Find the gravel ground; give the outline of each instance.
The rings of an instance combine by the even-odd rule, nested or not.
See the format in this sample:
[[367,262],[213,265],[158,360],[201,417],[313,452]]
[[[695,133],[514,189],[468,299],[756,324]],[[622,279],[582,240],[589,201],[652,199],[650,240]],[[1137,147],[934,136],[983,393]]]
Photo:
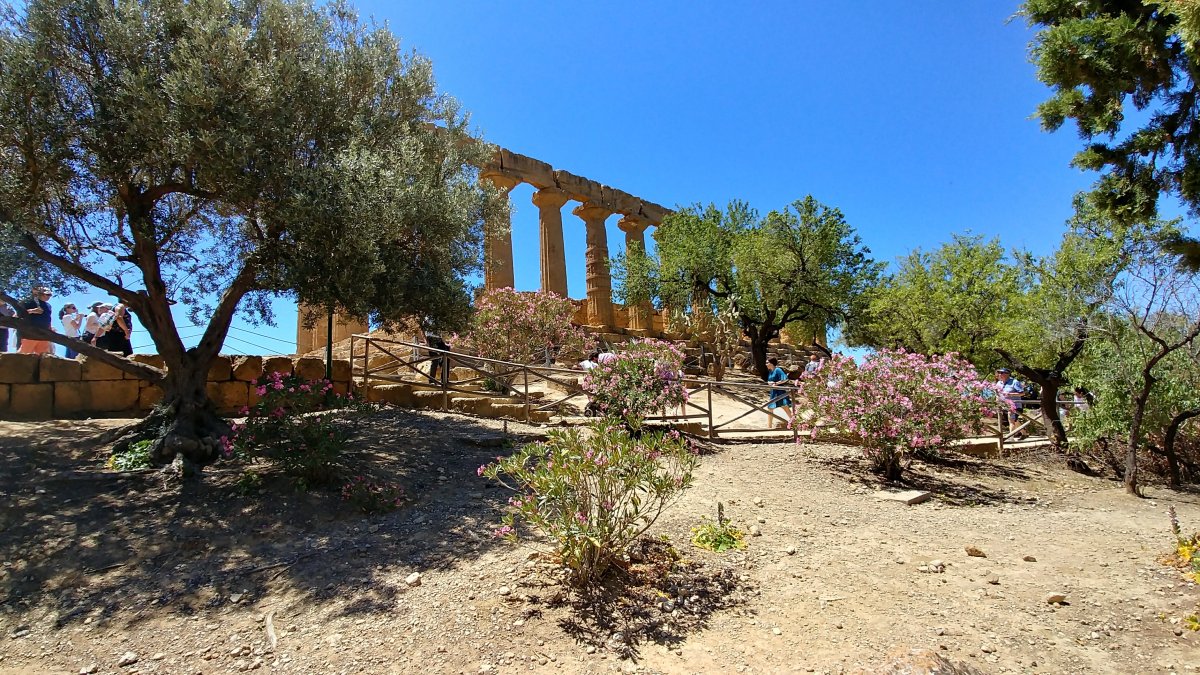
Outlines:
[[[706,447],[695,486],[650,530],[657,543],[665,537],[682,558],[668,565],[670,546],[650,542],[636,552],[629,571],[587,598],[564,591],[553,568],[525,548],[490,537],[508,493],[477,477],[474,469],[515,442],[540,437],[543,428],[436,413],[384,411],[360,423],[350,470],[401,483],[411,499],[393,513],[363,517],[331,493],[293,494],[281,479],[268,480],[261,496],[239,495],[236,468],[209,470],[201,481],[168,486],[155,474],[105,474],[89,436],[115,422],[0,423],[0,665],[0,672],[215,673],[263,670],[310,673],[648,672],[677,673],[863,672],[879,669],[895,655],[926,648],[967,672],[1195,672],[1200,666],[1200,634],[1182,629],[1181,618],[1200,609],[1200,592],[1177,571],[1157,561],[1172,548],[1165,507],[1174,505],[1185,528],[1200,529],[1198,494],[1149,488],[1147,500],[1128,498],[1117,483],[1067,472],[1053,453],[1033,451],[994,462],[961,458],[910,467],[910,486],[932,492],[932,500],[913,506],[882,499],[856,448],[818,444],[715,444]],[[744,551],[716,555],[690,546],[690,529],[721,500],[734,523],[759,532]],[[1066,604],[1048,604],[1048,594],[1064,594]]]

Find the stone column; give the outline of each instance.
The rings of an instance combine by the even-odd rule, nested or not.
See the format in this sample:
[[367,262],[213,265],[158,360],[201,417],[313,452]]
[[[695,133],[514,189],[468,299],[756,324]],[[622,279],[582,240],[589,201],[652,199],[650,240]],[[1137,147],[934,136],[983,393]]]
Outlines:
[[[650,225],[648,221],[634,216],[624,215],[619,220],[617,225],[625,234],[625,248],[627,254],[636,247],[646,253],[645,233]],[[637,305],[626,307],[628,319],[628,327],[632,330],[646,331],[652,329],[650,322],[650,314],[651,308],[649,303],[641,303]]]
[[572,211],[586,223],[586,276],[588,325],[607,329],[612,327],[611,279],[608,264],[608,251],[605,219],[613,213],[610,209],[584,202]]
[[545,188],[535,192],[531,201],[539,208],[541,287],[542,291],[550,291],[568,298],[564,241],[561,208],[570,199],[565,191],[555,188]]
[[[507,211],[504,216],[491,219],[485,223],[484,246],[484,271],[485,289],[514,287],[514,277],[511,229],[511,219]],[[506,199],[509,192],[521,182],[517,178],[497,172],[487,172],[480,175],[482,179],[490,180]]]

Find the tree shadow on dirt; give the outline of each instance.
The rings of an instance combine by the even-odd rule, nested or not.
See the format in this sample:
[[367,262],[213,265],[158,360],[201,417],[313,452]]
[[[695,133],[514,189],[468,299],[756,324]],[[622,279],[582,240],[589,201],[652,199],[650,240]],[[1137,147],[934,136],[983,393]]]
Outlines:
[[[269,595],[290,591],[316,598],[346,598],[342,614],[366,614],[394,609],[406,589],[403,578],[409,571],[451,567],[486,553],[497,541],[488,535],[508,495],[476,476],[476,467],[510,451],[513,438],[472,419],[384,409],[352,424],[359,427],[345,456],[346,475],[363,475],[401,485],[409,499],[395,511],[366,517],[341,499],[337,487],[297,493],[287,479],[265,472],[259,494],[246,494],[240,466],[215,466],[198,479],[168,484],[158,472],[119,474],[102,471],[103,459],[85,437],[69,433],[56,440],[34,435],[0,438],[0,550],[0,612],[18,626],[33,608],[50,608],[50,618],[57,628],[90,619],[120,618],[132,626],[153,613],[139,610],[152,605],[169,607],[186,616],[201,608],[253,603]],[[514,424],[514,432],[533,429]]]
[[568,606],[571,614],[559,620],[559,626],[569,635],[582,644],[606,650],[621,658],[638,659],[642,645],[648,643],[671,647],[681,644],[687,637],[707,628],[714,613],[744,604],[752,588],[740,581],[736,570],[726,567],[714,568],[692,561],[681,561],[668,543],[642,538],[630,551],[631,564],[609,576],[601,583],[568,593],[560,591],[548,601],[551,607]]
[[[874,490],[883,489],[921,490],[930,492],[943,502],[958,506],[1028,503],[1028,499],[1005,489],[976,482],[968,482],[967,477],[985,477],[1017,481],[1027,481],[1033,477],[1028,470],[1022,468],[959,457],[942,456],[911,463],[904,471],[900,483],[889,483],[873,472],[869,461],[859,453],[815,459],[816,463],[850,483]],[[946,476],[943,471],[954,471],[959,476]]]

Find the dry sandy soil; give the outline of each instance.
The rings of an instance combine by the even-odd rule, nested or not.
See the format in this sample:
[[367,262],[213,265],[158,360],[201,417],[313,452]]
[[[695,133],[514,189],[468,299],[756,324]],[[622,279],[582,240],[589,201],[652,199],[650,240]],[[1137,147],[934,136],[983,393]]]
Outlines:
[[[1200,496],[1151,488],[1145,500],[1127,497],[1115,482],[1067,472],[1053,453],[1032,451],[997,462],[958,458],[910,467],[912,485],[935,493],[933,500],[914,506],[882,500],[855,447],[782,443],[707,444],[695,486],[651,530],[657,541],[667,538],[682,559],[668,565],[664,543],[647,543],[607,587],[586,597],[564,592],[546,562],[489,535],[509,494],[477,477],[475,467],[505,450],[505,441],[535,438],[545,429],[452,415],[394,411],[378,413],[361,422],[349,469],[403,483],[411,500],[392,513],[363,517],[330,492],[292,493],[282,479],[269,480],[261,496],[243,496],[235,489],[239,468],[219,468],[179,487],[150,472],[124,476],[104,473],[88,436],[115,422],[0,424],[0,672],[213,673],[258,670],[311,673],[645,672],[688,673],[858,672],[879,669],[894,654],[920,647],[944,656],[962,672],[1118,673],[1193,672],[1200,668],[1200,634],[1183,629],[1181,618],[1198,610],[1200,590],[1158,559],[1172,547],[1165,508],[1174,505],[1185,528],[1200,529]],[[721,501],[735,522],[762,530],[742,552],[714,554],[690,546],[690,530]],[[1048,593],[1064,593],[1068,604],[1047,604]],[[921,571],[935,558],[944,562],[944,572]],[[979,548],[987,557],[968,557],[967,546]],[[420,585],[405,582],[416,571]]]

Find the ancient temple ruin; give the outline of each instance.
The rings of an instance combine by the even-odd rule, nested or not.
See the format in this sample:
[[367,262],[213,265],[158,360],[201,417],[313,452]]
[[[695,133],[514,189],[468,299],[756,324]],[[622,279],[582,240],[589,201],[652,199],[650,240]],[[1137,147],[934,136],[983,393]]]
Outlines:
[[[563,214],[564,207],[571,201],[577,204],[570,210],[585,226],[585,257],[586,293],[575,321],[599,333],[627,333],[633,335],[662,335],[664,328],[662,314],[648,307],[620,307],[613,304],[606,223],[612,215],[618,215],[617,226],[625,235],[626,249],[637,242],[645,251],[645,237],[648,229],[660,223],[671,210],[620,190],[554,167],[547,163],[500,148],[481,170],[481,178],[490,182],[506,195],[523,182],[535,188],[532,200],[539,212],[541,289],[568,297]],[[484,259],[484,286],[488,289],[514,286],[514,262],[510,222],[487,222],[485,226]],[[326,324],[320,320],[313,328],[306,328],[302,317],[306,310],[302,306],[297,331],[297,353],[303,354],[324,347],[326,340]],[[334,342],[353,334],[367,332],[367,327],[360,322],[344,319],[335,314]]]

